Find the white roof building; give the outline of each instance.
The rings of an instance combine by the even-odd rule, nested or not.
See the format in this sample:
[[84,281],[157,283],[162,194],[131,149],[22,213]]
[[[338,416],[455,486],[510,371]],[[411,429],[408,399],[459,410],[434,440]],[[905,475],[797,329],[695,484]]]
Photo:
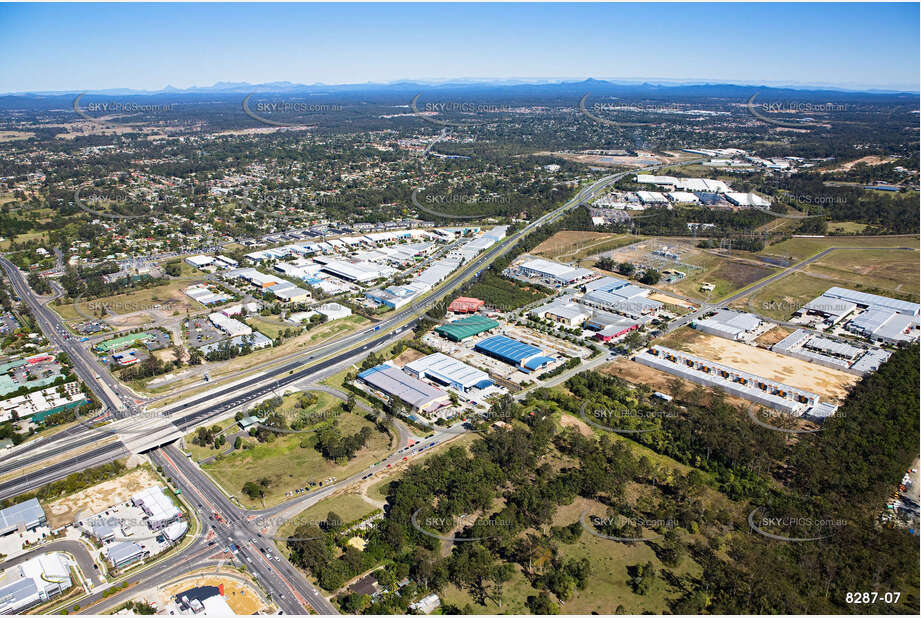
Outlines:
[[675,191],[667,194],[667,196],[673,203],[688,203],[697,204],[700,200],[694,193],[682,191]]
[[26,561],[7,569],[0,574],[0,614],[22,614],[27,609],[41,603],[70,588],[73,584],[70,574],[70,563],[64,554],[55,552],[40,554]]
[[667,198],[660,192],[640,191],[636,191],[637,196],[643,204],[663,204],[668,202]]
[[762,320],[754,314],[721,309],[716,314],[705,319],[693,322],[692,326],[697,330],[729,339],[738,340],[746,334],[756,330],[762,325]]
[[322,271],[352,282],[362,283],[366,283],[391,276],[396,272],[392,267],[368,262],[358,262],[354,263],[341,260],[323,259],[323,264]]
[[209,318],[213,325],[231,336],[248,335],[252,333],[252,329],[247,325],[220,312],[209,313]]
[[564,284],[570,284],[587,278],[594,275],[594,271],[583,268],[577,268],[543,259],[538,258],[527,260],[518,265],[518,271],[527,276],[538,277],[557,281]]
[[754,193],[746,193],[728,192],[726,195],[726,199],[732,204],[743,207],[754,207],[765,208],[771,205],[770,201]]
[[131,501],[133,505],[141,508],[148,517],[147,523],[150,528],[154,530],[162,528],[179,519],[182,515],[181,511],[166,494],[161,486],[151,486],[133,495]]
[[326,316],[327,320],[332,321],[332,320],[341,319],[350,316],[352,313],[351,309],[338,303],[326,303],[316,308],[316,311],[321,314]]
[[570,327],[577,326],[583,323],[592,316],[592,311],[586,308],[585,306],[575,302],[572,296],[565,296],[554,300],[548,304],[536,308],[531,311],[531,314],[540,318],[549,319],[556,322],[565,324]]
[[432,381],[443,386],[452,386],[460,391],[467,391],[473,388],[484,388],[493,384],[487,373],[440,352],[436,352],[415,360],[402,368],[410,375],[419,378],[427,378]]
[[214,260],[213,256],[201,255],[191,256],[184,259],[189,264],[197,268],[200,268],[211,264]]

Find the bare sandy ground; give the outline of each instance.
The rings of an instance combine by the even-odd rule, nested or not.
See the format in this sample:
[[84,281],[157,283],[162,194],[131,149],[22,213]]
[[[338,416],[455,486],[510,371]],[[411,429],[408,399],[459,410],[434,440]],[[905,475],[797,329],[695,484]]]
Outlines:
[[[645,384],[656,391],[665,393],[673,396],[677,394],[672,387],[676,380],[681,384],[684,391],[690,391],[698,386],[690,381],[680,379],[668,373],[651,368],[626,358],[622,358],[600,368],[601,372],[616,376],[634,384]],[[739,407],[747,408],[751,403],[744,399],[728,395],[724,395],[723,399],[726,403]]]
[[851,388],[858,380],[857,376],[742,343],[702,333],[689,329],[681,329],[662,341],[660,345],[678,348],[704,358],[767,378],[816,393],[824,398],[842,402]]
[[206,586],[219,587],[223,584],[224,592],[224,599],[236,615],[254,615],[260,612],[265,613],[270,609],[263,600],[261,595],[254,586],[245,584],[238,579],[239,575],[231,577],[216,572],[214,573],[205,573],[195,578],[184,578],[180,581],[162,587],[158,590],[160,607],[165,607],[173,597],[192,588]]
[[592,430],[586,423],[581,420],[567,414],[562,414],[560,418],[560,422],[563,427],[575,427],[582,435],[587,436],[592,435]]
[[653,293],[649,295],[650,299],[665,303],[666,304],[672,304],[691,309],[696,309],[696,306],[689,302],[679,298],[661,293]]
[[84,517],[100,513],[115,504],[127,502],[130,496],[147,487],[163,483],[154,473],[146,468],[138,468],[118,478],[106,481],[81,492],[59,499],[46,506],[49,526],[53,529],[72,522],[75,515],[79,514]]
[[892,159],[888,157],[884,157],[872,155],[871,156],[867,156],[845,163],[838,167],[829,171],[848,171],[858,164],[865,164],[869,166],[874,166],[884,164],[890,162]]

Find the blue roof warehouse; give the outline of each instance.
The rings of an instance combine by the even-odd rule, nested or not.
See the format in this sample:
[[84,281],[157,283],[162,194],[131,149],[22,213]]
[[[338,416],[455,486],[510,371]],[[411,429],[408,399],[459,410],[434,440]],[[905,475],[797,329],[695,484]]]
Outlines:
[[520,342],[503,335],[497,335],[483,340],[474,345],[474,350],[491,357],[515,366],[525,373],[529,373],[554,361],[553,357],[545,356],[542,349]]

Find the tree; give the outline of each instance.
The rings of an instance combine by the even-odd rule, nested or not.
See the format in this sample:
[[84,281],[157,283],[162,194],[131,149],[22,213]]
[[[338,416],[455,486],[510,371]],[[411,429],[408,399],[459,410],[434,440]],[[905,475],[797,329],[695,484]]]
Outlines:
[[532,595],[527,597],[526,605],[532,614],[539,615],[555,615],[559,613],[559,609],[556,603],[554,603],[548,592],[543,589],[537,596]]
[[636,269],[635,264],[628,262],[622,262],[617,265],[617,271],[621,274],[625,276],[631,276],[635,273]]
[[263,490],[260,485],[252,481],[247,481],[242,488],[242,492],[252,499],[254,500],[260,498],[264,496]]
[[646,270],[640,279],[641,283],[649,285],[654,285],[658,283],[661,277],[660,271],[651,268]]

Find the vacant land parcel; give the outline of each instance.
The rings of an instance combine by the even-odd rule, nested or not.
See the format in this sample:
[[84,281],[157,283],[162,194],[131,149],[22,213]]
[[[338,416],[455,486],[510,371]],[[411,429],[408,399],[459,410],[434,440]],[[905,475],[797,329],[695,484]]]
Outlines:
[[[202,467],[231,495],[236,495],[244,506],[251,508],[261,506],[263,500],[253,499],[240,492],[245,483],[266,481],[264,503],[268,506],[285,501],[286,493],[308,486],[310,482],[319,482],[332,476],[343,478],[365,468],[382,457],[390,446],[390,436],[376,430],[371,422],[356,414],[342,413],[335,417],[340,435],[353,435],[366,426],[373,431],[365,446],[350,460],[341,464],[326,459],[317,448],[318,438],[316,429],[329,426],[331,418],[298,432],[280,434],[270,441],[260,443],[250,437],[245,438],[247,448],[236,450]],[[304,410],[304,414],[322,416],[338,407],[338,401],[324,393],[318,393],[318,403]]]
[[560,231],[544,241],[531,251],[532,255],[553,259],[561,259],[568,262],[576,262],[588,256],[625,246],[638,241],[640,237],[623,234],[575,231]]
[[804,304],[820,295],[831,287],[837,286],[917,302],[919,295],[919,261],[921,257],[918,250],[872,249],[842,249],[833,251],[799,271],[790,274],[766,286],[748,298],[739,300],[735,305],[775,319],[787,320]]
[[853,375],[724,338],[713,336],[686,327],[677,330],[659,341],[660,345],[688,352],[698,356],[818,394],[823,398],[841,403],[858,378]]

